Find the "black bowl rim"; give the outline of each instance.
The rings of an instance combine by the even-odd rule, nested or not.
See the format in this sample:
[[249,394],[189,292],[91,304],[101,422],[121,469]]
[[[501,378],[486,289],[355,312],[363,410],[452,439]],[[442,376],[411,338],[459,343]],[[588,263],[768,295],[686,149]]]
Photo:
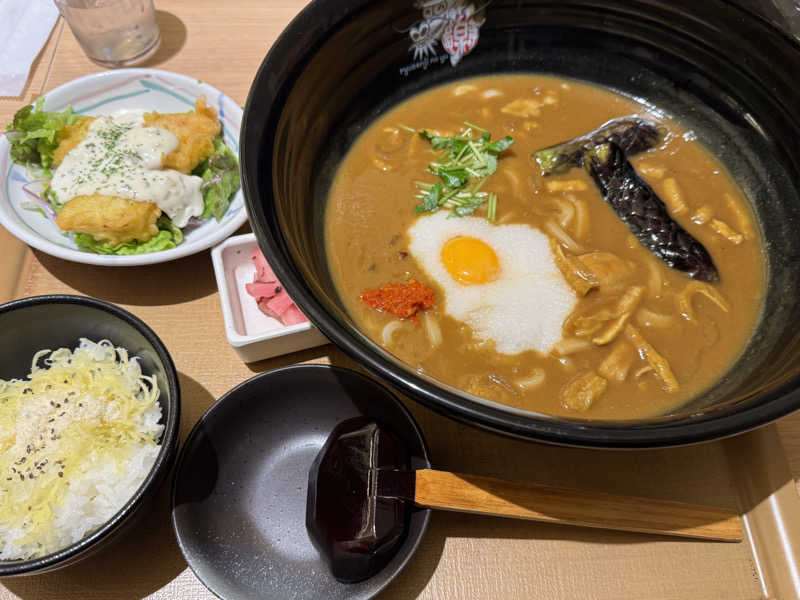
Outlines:
[[35,296],[11,301],[0,305],[0,315],[16,310],[36,306],[58,304],[75,304],[85,306],[108,313],[129,324],[141,333],[153,348],[164,366],[171,400],[164,421],[164,430],[161,441],[162,447],[147,476],[134,494],[113,517],[97,530],[73,544],[53,553],[32,559],[11,561],[0,561],[0,577],[31,574],[54,569],[70,564],[82,554],[120,529],[141,506],[152,491],[156,490],[167,475],[176,453],[180,418],[180,392],[178,375],[173,362],[164,344],[153,330],[143,321],[131,313],[111,303],[90,297],[62,294]]
[[[320,363],[290,365],[262,372],[238,384],[226,392],[209,407],[195,424],[186,439],[179,454],[174,471],[172,484],[170,504],[170,518],[179,548],[191,570],[210,592],[222,599],[209,584],[187,555],[175,518],[175,505],[179,474],[182,470],[187,457],[189,445],[199,430],[221,404],[239,393],[245,388],[262,379],[276,376],[283,372],[299,370],[314,371],[333,371],[360,379],[380,390],[386,397],[397,405],[405,416],[420,440],[424,458],[427,468],[431,467],[429,449],[425,438],[415,418],[395,393],[381,381],[349,368]],[[384,589],[404,570],[411,558],[415,555],[428,527],[432,512],[431,508],[418,508],[419,512],[423,513],[422,525],[419,533],[396,570],[374,594],[377,594]]]
[[[241,128],[240,160],[242,185],[252,228],[279,279],[304,313],[328,338],[367,370],[427,407],[454,420],[500,433],[529,440],[571,446],[616,449],[638,449],[678,446],[710,441],[739,434],[766,424],[800,408],[800,374],[765,396],[761,404],[723,414],[718,409],[697,416],[696,422],[656,423],[618,422],[611,424],[553,418],[533,413],[524,417],[474,401],[445,389],[414,373],[399,362],[395,363],[350,332],[323,308],[301,276],[293,269],[294,259],[285,253],[281,243],[267,226],[254,217],[264,215],[263,207],[274,200],[270,186],[266,198],[260,198],[255,168],[251,176],[248,164],[258,165],[262,139],[253,139],[255,114],[271,114],[288,81],[280,81],[280,88],[270,90],[263,84],[292,56],[292,50],[332,8],[345,9],[341,0],[317,0],[308,5],[288,24],[267,53],[254,78],[245,105]],[[800,55],[800,42],[761,15],[746,7],[723,0],[732,10],[740,12],[743,19],[754,21]],[[267,89],[266,95],[257,97],[256,90],[260,87]],[[325,30],[316,39],[317,43],[331,33]],[[366,1],[352,4],[361,8]],[[293,266],[285,266],[284,258]]]

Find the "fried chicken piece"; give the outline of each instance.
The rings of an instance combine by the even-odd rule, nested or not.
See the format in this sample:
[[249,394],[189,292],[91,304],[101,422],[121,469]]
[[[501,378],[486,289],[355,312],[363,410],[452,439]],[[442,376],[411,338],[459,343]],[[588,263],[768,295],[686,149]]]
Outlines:
[[[164,156],[162,168],[174,169],[187,175],[203,161],[213,154],[214,150],[213,140],[221,133],[221,127],[216,110],[206,104],[205,97],[201,97],[196,100],[195,113],[173,113],[161,114],[157,112],[144,113],[144,126],[158,127],[169,131],[179,139],[179,148]],[[59,165],[68,152],[75,148],[87,135],[90,124],[94,121],[95,117],[86,117],[64,128],[59,134],[59,144],[54,153],[53,166]]]
[[70,125],[65,126],[58,134],[59,145],[54,152],[53,161],[53,166],[58,166],[63,160],[67,153],[74,149],[87,135],[90,124],[96,119],[93,117],[85,117]]
[[214,147],[213,140],[221,133],[221,127],[216,110],[206,105],[205,97],[201,97],[196,100],[195,113],[178,113],[160,114],[156,112],[144,114],[144,125],[162,128],[171,132],[178,138],[179,142],[178,148],[164,157],[163,168],[168,169],[174,169],[188,175],[195,167],[214,153]]
[[162,211],[155,203],[132,200],[120,197],[97,194],[77,196],[67,202],[57,215],[56,224],[64,231],[78,232],[90,234],[98,241],[107,241],[113,246],[135,240],[145,242],[158,233],[156,222]]

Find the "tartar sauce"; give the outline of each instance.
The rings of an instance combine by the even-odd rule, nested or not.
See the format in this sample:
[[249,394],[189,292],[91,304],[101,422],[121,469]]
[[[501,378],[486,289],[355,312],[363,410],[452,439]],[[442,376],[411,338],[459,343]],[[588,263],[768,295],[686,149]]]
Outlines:
[[163,156],[175,150],[179,144],[177,137],[166,129],[143,126],[143,111],[133,111],[99,117],[90,124],[86,138],[65,156],[51,180],[51,187],[56,194],[59,202],[64,203],[79,195],[102,194],[156,203],[177,227],[184,227],[191,217],[198,217],[203,213],[202,178],[169,169],[161,169]]

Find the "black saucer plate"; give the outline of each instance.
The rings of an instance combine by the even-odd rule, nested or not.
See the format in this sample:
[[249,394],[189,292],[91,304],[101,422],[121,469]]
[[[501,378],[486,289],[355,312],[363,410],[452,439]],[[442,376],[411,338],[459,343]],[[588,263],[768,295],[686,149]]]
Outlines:
[[333,427],[344,419],[364,415],[390,426],[413,452],[412,468],[430,467],[425,443],[411,415],[392,393],[370,378],[353,371],[322,365],[300,365],[259,374],[230,391],[216,402],[194,427],[181,452],[174,480],[172,520],[179,545],[191,569],[212,592],[224,599],[243,598],[364,599],[373,597],[399,573],[415,551],[427,527],[430,510],[419,510],[413,514],[407,538],[392,561],[374,577],[356,584],[343,584],[335,580],[309,539],[305,525],[308,470]]

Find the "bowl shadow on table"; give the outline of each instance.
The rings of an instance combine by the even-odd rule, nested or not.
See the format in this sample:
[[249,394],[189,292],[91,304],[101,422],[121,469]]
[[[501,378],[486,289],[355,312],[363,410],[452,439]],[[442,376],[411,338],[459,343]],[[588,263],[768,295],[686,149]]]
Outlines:
[[155,67],[160,65],[179,53],[185,44],[187,37],[187,29],[185,24],[173,13],[161,10],[156,10],[156,20],[160,30],[161,36],[161,41],[159,47],[155,53],[142,64],[137,66],[146,67]]
[[[153,306],[177,304],[209,296],[217,291],[209,251],[203,251],[187,257],[163,263],[131,267],[113,267],[89,265],[63,260],[34,249],[35,255],[41,266],[62,283],[80,293],[116,303],[134,306]],[[70,290],[52,290],[56,292],[70,292]]]
[[[186,569],[187,565],[177,544],[170,520],[172,472],[170,473],[145,513],[106,548],[76,564],[50,573],[0,580],[0,589],[4,586],[15,595],[25,600],[58,600],[92,598],[111,598],[125,600],[144,597],[164,587]],[[180,373],[179,377],[183,401],[180,440],[184,441],[196,420],[214,402],[214,397],[194,379]]]

